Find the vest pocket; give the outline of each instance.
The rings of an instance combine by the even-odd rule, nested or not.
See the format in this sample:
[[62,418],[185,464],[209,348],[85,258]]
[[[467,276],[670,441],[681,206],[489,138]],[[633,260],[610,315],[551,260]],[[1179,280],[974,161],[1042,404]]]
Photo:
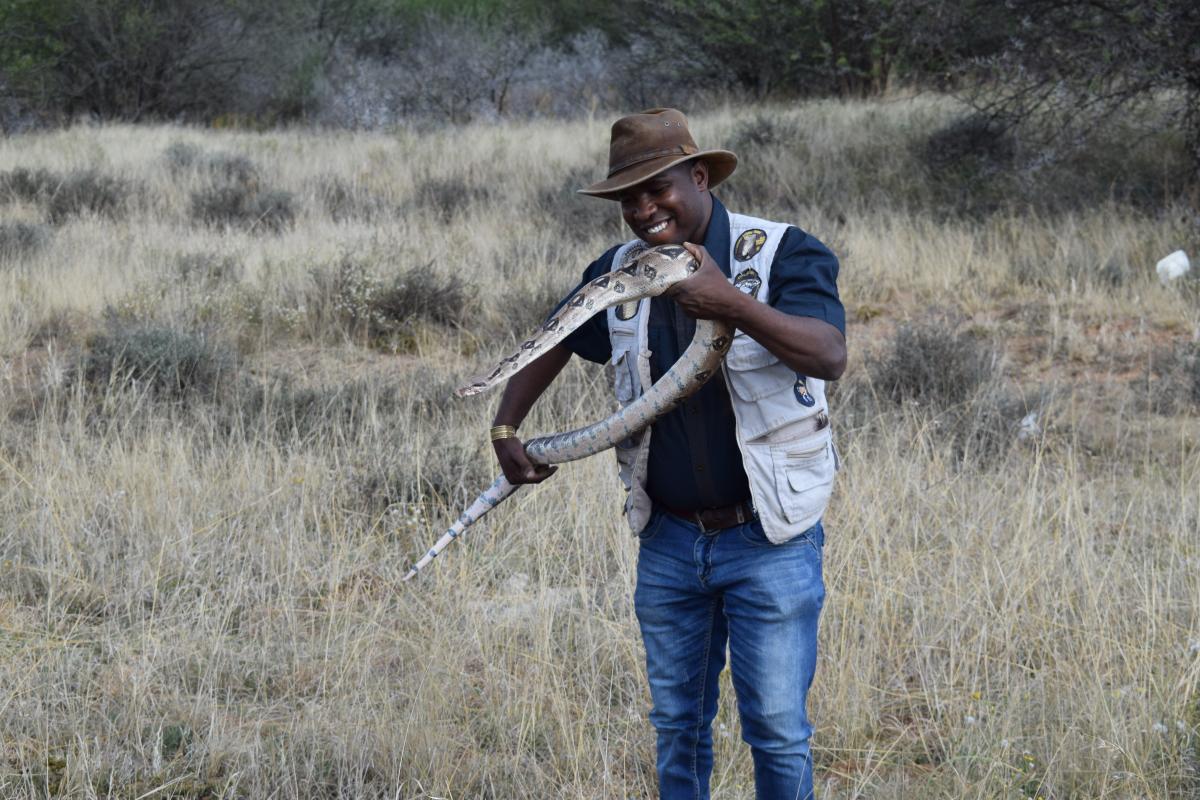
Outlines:
[[732,388],[740,399],[751,402],[792,387],[796,375],[779,361],[777,357],[746,335],[736,335],[724,361]]
[[629,405],[636,397],[636,385],[633,372],[636,368],[636,361],[629,350],[620,350],[613,353],[612,361],[614,393],[618,403],[622,406]]
[[777,494],[786,519],[792,523],[802,522],[822,512],[831,496],[836,468],[830,437],[823,437],[824,441],[815,447],[797,442],[772,445],[771,450]]

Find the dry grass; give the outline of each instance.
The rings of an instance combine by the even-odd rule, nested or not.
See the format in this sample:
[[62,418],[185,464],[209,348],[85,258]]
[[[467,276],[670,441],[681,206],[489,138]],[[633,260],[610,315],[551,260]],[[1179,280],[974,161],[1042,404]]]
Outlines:
[[[495,513],[414,586],[396,583],[405,568],[495,470],[483,435],[489,404],[448,400],[449,391],[541,314],[519,298],[548,305],[613,238],[614,209],[597,200],[593,222],[564,194],[564,175],[598,175],[607,126],[535,122],[422,134],[215,133],[175,128],[85,127],[0,141],[0,174],[19,168],[99,176],[136,189],[118,214],[52,215],[42,203],[10,197],[5,217],[48,232],[0,261],[0,680],[0,797],[652,797],[653,740],[631,596],[636,550],[619,514],[619,488],[607,457],[579,463]],[[1197,291],[1157,285],[1152,264],[1169,250],[1198,245],[1176,209],[1140,212],[1114,203],[1047,214],[1012,207],[982,216],[928,209],[918,161],[925,138],[954,117],[948,102],[925,100],[719,111],[694,120],[702,142],[744,141],[748,168],[727,187],[743,209],[796,220],[840,252],[854,366],[834,396],[845,466],[827,521],[827,602],[813,710],[818,784],[828,798],[1187,798],[1200,793],[1200,451],[1197,447]],[[933,318],[998,355],[977,385],[940,405],[900,391],[883,369],[894,333]],[[193,196],[223,182],[291,196],[291,225],[216,224],[194,217]],[[543,432],[595,417],[608,405],[599,373],[573,364],[526,425]],[[751,798],[751,771],[728,682],[719,713],[716,798]],[[346,286],[328,278],[347,264],[394,324],[378,337],[345,321]],[[220,367],[198,392],[160,379]],[[770,195],[755,166],[769,159],[780,190]],[[778,129],[751,137],[745,119],[771,119]],[[439,311],[436,286],[460,298]]]

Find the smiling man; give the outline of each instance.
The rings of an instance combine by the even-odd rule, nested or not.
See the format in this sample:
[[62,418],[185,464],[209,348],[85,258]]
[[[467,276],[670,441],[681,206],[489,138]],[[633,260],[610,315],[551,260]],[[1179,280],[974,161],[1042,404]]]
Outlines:
[[581,285],[623,264],[647,246],[683,244],[702,267],[664,296],[620,305],[600,314],[508,382],[491,433],[498,460],[511,483],[539,483],[555,470],[532,465],[513,431],[573,354],[612,366],[617,401],[627,405],[670,368],[691,341],[697,319],[725,319],[737,328],[720,380],[713,379],[678,408],[615,450],[626,490],[625,516],[640,542],[634,605],[643,637],[657,739],[659,788],[662,798],[708,798],[712,763],[711,723],[717,711],[718,679],[728,653],[744,738],[751,747],[759,800],[813,797],[806,698],[815,672],[818,616],[824,599],[822,518],[838,467],[823,384],[840,376],[845,368],[844,312],[836,289],[838,261],[822,243],[796,227],[728,212],[710,192],[738,166],[733,152],[697,148],[683,114],[673,109],[654,109],[619,119],[612,127],[608,177],[581,192],[620,203],[625,222],[637,238],[612,248],[586,268]]

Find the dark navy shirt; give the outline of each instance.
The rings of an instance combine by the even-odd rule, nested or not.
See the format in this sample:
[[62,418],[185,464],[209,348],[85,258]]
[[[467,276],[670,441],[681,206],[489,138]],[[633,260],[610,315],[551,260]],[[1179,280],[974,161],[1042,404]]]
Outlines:
[[[686,402],[653,424],[647,475],[647,493],[656,502],[676,510],[689,511],[726,506],[750,499],[750,490],[736,439],[734,415],[725,382],[718,377],[708,382]],[[791,314],[822,319],[845,333],[844,311],[835,285],[839,267],[837,259],[819,240],[797,228],[789,226],[779,245],[772,266],[767,300],[772,307]],[[676,362],[691,340],[696,326],[669,297],[661,296],[651,299],[648,338],[652,379],[656,381]],[[611,359],[607,314],[601,311],[563,342],[574,353],[593,362],[604,363]],[[726,276],[730,275],[731,248],[728,212],[714,196],[713,211],[703,244]],[[579,287],[612,270],[618,244],[587,267]]]

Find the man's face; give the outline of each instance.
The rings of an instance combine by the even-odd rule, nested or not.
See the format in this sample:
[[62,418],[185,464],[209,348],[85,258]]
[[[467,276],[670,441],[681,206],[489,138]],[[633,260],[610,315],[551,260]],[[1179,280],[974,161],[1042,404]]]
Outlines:
[[708,166],[702,161],[684,162],[617,194],[625,222],[638,237],[651,246],[692,242],[700,242],[711,211],[711,199],[707,191],[708,181]]

